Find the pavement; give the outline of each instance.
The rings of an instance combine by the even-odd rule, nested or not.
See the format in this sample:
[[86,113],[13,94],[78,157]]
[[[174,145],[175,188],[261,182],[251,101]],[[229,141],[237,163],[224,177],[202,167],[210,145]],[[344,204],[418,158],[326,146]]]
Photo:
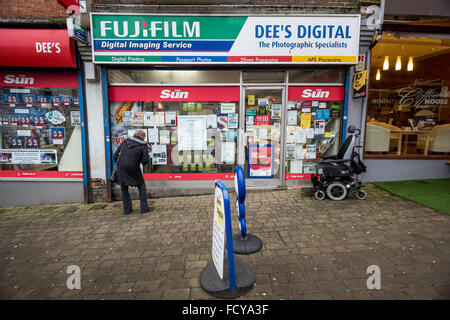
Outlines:
[[[252,269],[256,277],[255,288],[238,300],[363,299],[450,299],[450,216],[395,196],[368,184],[366,200],[357,200],[354,196],[338,203],[330,200],[317,201],[309,194],[302,194],[299,189],[257,192],[247,192],[246,211],[248,232],[262,239],[264,246],[259,253],[237,256]],[[213,195],[149,199],[156,210],[140,215],[138,201],[133,201],[133,214],[123,216],[121,202],[82,205],[73,204],[0,209],[0,299],[145,299],[158,300],[217,299],[202,290],[199,279],[201,272],[211,258]],[[81,274],[81,289],[68,290],[66,283],[71,274],[66,272],[70,265],[79,266]],[[367,279],[372,276],[366,272],[370,265],[378,265],[381,276],[381,289],[367,289]],[[232,217],[234,234],[238,233],[234,194],[232,194]]]

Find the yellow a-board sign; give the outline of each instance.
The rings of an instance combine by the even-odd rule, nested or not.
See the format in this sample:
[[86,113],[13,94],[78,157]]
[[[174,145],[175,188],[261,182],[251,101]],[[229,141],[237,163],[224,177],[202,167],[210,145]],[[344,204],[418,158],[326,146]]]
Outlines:
[[353,98],[356,98],[365,97],[367,92],[367,88],[368,70],[363,70],[365,71],[358,72],[354,74],[353,85]]

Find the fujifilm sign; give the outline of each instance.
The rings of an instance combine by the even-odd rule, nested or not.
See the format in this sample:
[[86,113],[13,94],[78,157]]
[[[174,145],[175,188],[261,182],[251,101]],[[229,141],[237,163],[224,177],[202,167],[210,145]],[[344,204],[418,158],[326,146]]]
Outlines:
[[186,21],[179,22],[175,21],[133,21],[135,22],[127,21],[107,21],[100,21],[100,33],[101,37],[108,37],[112,35],[119,38],[123,38],[127,37],[132,38],[136,38],[141,36],[145,38],[151,37],[152,38],[200,38],[200,22],[196,21],[192,22]]

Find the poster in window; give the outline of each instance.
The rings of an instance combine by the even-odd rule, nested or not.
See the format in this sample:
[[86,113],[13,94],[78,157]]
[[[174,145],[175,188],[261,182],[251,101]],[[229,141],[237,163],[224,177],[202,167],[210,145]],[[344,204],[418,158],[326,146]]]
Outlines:
[[81,116],[80,111],[71,111],[70,116],[71,114],[71,125],[73,126],[77,126],[81,124]]
[[238,127],[238,114],[236,113],[229,113],[228,116],[228,128],[233,129],[237,129]]
[[296,127],[295,135],[295,139],[296,143],[302,143],[302,144],[306,143],[307,137],[307,129],[297,128]]
[[132,125],[135,126],[140,126],[140,127],[144,125],[144,121],[143,112],[132,112]]
[[217,127],[217,115],[213,114],[209,114],[211,115],[207,115],[207,128],[210,129],[216,129]]
[[282,105],[280,104],[272,104],[271,115],[272,119],[281,119],[281,113]]
[[291,144],[295,144],[296,142],[295,136],[296,134],[296,126],[287,126],[286,135],[286,143]]
[[148,142],[151,143],[159,143],[159,129],[157,128],[150,128],[146,131],[148,131],[147,138],[148,136]]
[[176,112],[167,111],[165,114],[165,122],[166,126],[176,126]]
[[311,113],[301,113],[301,125],[300,125],[302,129],[306,129],[311,127]]
[[251,105],[255,105],[255,95],[248,95],[248,105],[253,106]]
[[287,113],[287,124],[290,125],[296,126],[298,124],[297,121],[297,110],[289,110]]
[[312,145],[306,145],[306,159],[316,159],[316,145],[314,144],[310,144]]
[[236,111],[236,104],[234,103],[221,103],[221,113],[235,113]]
[[273,152],[272,148],[270,144],[264,146],[256,145],[249,145],[248,160],[248,170],[247,172],[248,178],[272,178],[274,174],[273,161]]
[[132,111],[123,111],[122,115],[123,125],[126,126],[132,126],[132,119],[133,119],[132,115]]
[[253,131],[254,120],[254,116],[246,116],[246,131]]
[[235,160],[235,142],[222,142],[221,145],[221,163],[228,164],[234,164]]
[[207,150],[207,139],[206,116],[204,115],[191,115],[187,116],[178,116],[178,150]]
[[218,116],[217,117],[217,129],[221,130],[219,131],[223,131],[227,130],[228,126],[228,116],[220,115]]
[[51,127],[50,130],[51,137],[53,144],[63,144],[65,137],[65,128],[63,127]]
[[294,160],[296,159],[295,144],[296,143],[289,143],[287,144],[286,145],[286,160]]
[[155,126],[160,126],[164,127],[165,125],[165,116],[164,112],[156,112],[155,115]]
[[0,149],[0,163],[5,164],[57,164],[57,151],[54,149]]
[[170,144],[170,130],[160,130],[159,138],[160,140],[160,144]]
[[155,123],[154,117],[154,113],[152,112],[144,112],[144,126],[149,127],[153,127]]
[[155,165],[166,165],[167,163],[167,146],[164,144],[160,144],[162,145],[152,145],[152,164]]
[[320,135],[324,134],[325,132],[325,120],[315,120],[314,125],[315,134]]

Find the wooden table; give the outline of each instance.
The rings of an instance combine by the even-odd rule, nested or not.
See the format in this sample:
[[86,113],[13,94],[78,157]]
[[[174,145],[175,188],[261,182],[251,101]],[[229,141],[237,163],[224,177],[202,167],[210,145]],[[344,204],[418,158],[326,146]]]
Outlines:
[[395,133],[397,133],[401,136],[398,140],[397,153],[397,155],[401,155],[401,151],[403,136],[405,136],[405,138],[403,144],[403,154],[406,154],[407,149],[408,137],[411,135],[417,135],[417,136],[422,133],[426,134],[426,140],[424,152],[424,156],[428,154],[429,144],[429,139],[431,131],[418,131],[406,130],[403,130],[399,131],[395,131]]

